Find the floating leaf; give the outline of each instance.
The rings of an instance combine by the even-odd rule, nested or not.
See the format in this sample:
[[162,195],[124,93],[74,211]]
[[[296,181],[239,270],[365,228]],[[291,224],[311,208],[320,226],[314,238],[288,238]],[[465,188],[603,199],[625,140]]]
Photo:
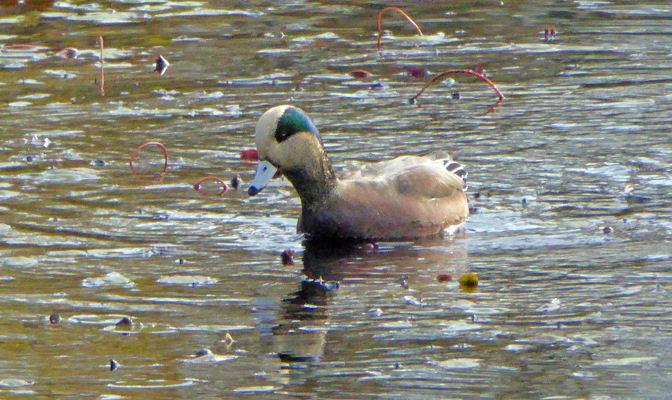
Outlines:
[[357,69],[357,70],[350,71],[349,73],[353,78],[363,80],[369,78],[372,74],[369,72],[365,70],[361,69]]
[[115,324],[116,326],[121,327],[126,327],[131,328],[133,324],[132,325],[132,320],[128,317],[125,316]]
[[465,287],[474,288],[478,286],[478,276],[472,273],[468,273],[460,278],[459,282],[461,286]]
[[256,149],[248,149],[250,150],[245,150],[241,152],[241,160],[250,161],[258,161],[258,154]]
[[238,189],[242,184],[243,181],[242,180],[239,176],[240,175],[235,175],[232,179],[230,183],[230,186],[233,187],[234,190],[238,190]]
[[156,66],[154,72],[158,72],[161,77],[163,75],[170,65],[170,63],[161,55],[160,54],[156,60],[155,59]]
[[79,52],[78,49],[77,49],[73,47],[69,47],[61,50],[57,53],[54,55],[57,57],[68,59],[76,59]]
[[294,266],[294,262],[292,257],[293,257],[295,253],[294,250],[288,249],[281,254],[281,259],[283,266]]
[[410,67],[408,71],[409,76],[419,79],[425,78],[427,75],[427,71],[425,68],[421,67]]

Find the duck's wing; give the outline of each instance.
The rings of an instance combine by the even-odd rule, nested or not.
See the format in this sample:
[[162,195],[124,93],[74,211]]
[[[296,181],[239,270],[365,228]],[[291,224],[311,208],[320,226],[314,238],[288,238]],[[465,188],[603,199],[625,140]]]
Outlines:
[[450,170],[442,163],[433,163],[429,164],[422,164],[413,166],[384,177],[396,191],[398,195],[430,199],[438,199],[454,196],[456,191],[464,192],[466,189],[466,170],[460,165],[448,165],[452,168],[456,169],[457,173]]
[[360,177],[356,179],[339,180],[335,196],[341,204],[335,207],[353,213],[363,213],[383,215],[389,212],[394,215],[403,215],[402,219],[406,218],[423,221],[432,219],[430,215],[440,210],[439,214],[452,214],[465,212],[464,216],[468,215],[466,196],[464,192],[466,188],[466,172],[458,163],[449,163],[450,168],[456,170],[456,173],[448,169],[443,162],[426,162],[407,167],[393,172],[387,172],[371,178],[365,177]]
[[348,165],[338,174],[338,178],[343,181],[358,181],[362,184],[367,185],[366,181],[375,181],[374,187],[386,182],[391,183],[397,182],[400,193],[421,193],[425,189],[432,193],[437,187],[456,188],[465,192],[468,172],[462,165],[452,160],[450,156],[445,153],[437,153],[425,157],[412,156],[404,156],[392,160],[362,165]]
[[342,180],[376,179],[383,175],[393,173],[411,166],[429,162],[430,160],[424,157],[409,156],[405,156],[390,160],[373,163],[365,163],[367,164],[353,163],[347,164],[344,168],[337,173],[337,177]]
[[374,163],[362,164],[350,163],[337,173],[337,177],[342,180],[375,179],[396,174],[415,166],[429,164],[441,165],[449,171],[457,175],[466,179],[466,171],[460,164],[455,162],[448,153],[442,152],[438,152],[423,156],[403,156],[391,160]]

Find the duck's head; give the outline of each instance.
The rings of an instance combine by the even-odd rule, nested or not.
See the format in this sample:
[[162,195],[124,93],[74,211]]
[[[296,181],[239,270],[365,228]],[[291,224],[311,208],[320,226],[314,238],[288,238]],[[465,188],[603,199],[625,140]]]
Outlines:
[[278,170],[289,179],[301,196],[303,187],[320,185],[321,181],[333,177],[327,160],[321,138],[315,126],[307,115],[301,109],[288,105],[282,105],[271,108],[260,117],[255,129],[255,138],[259,161],[255,177],[248,191],[249,195],[253,196],[260,192],[270,181]]

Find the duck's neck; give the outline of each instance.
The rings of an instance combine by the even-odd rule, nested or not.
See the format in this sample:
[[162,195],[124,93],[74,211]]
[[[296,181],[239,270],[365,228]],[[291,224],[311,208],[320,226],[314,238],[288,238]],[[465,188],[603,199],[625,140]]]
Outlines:
[[320,206],[325,200],[336,184],[336,179],[324,149],[320,147],[319,151],[314,152],[311,157],[305,160],[309,162],[286,169],[283,169],[282,173],[293,185],[301,199],[302,207],[304,214],[313,210]]

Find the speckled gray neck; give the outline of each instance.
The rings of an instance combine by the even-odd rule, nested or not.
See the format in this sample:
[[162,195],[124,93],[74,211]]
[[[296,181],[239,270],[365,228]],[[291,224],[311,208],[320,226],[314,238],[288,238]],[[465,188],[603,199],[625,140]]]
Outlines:
[[331,193],[336,183],[336,179],[332,170],[326,154],[322,150],[319,168],[312,168],[302,165],[282,170],[283,175],[290,181],[301,198],[302,208],[304,212],[313,210],[323,203],[329,193]]

